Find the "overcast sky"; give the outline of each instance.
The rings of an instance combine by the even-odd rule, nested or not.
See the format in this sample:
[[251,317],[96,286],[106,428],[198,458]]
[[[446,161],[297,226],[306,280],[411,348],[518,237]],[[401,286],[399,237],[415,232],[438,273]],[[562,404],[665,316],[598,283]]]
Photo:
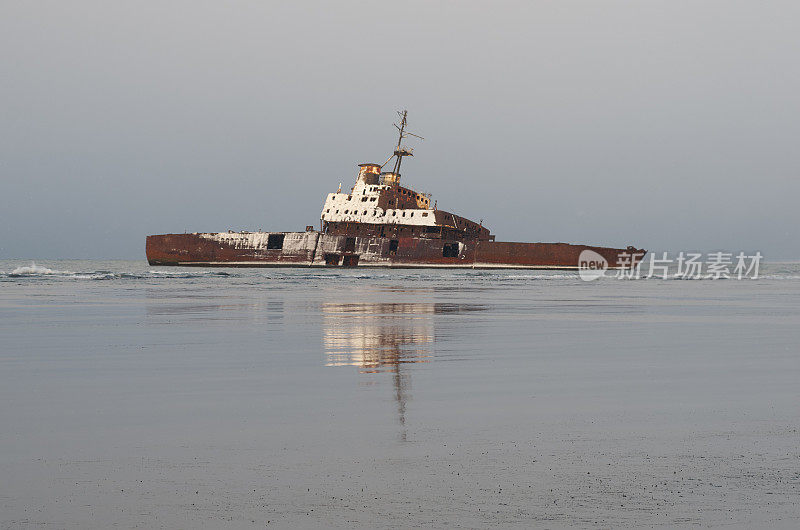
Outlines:
[[403,167],[402,183],[435,194],[439,207],[484,222],[500,240],[566,242],[679,250],[761,250],[768,259],[800,258],[800,4],[796,2],[675,1],[585,2],[200,2],[40,2],[3,0],[0,6],[0,258],[144,258],[145,235],[166,232],[243,230],[303,230],[308,223],[317,226],[325,194],[353,184],[358,162],[385,161],[395,141],[395,110],[408,108],[410,129],[426,137]]

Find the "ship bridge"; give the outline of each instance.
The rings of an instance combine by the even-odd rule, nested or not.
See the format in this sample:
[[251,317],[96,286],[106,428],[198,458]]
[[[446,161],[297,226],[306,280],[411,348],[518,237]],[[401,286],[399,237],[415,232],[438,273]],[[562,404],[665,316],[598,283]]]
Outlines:
[[432,208],[430,195],[399,185],[400,173],[381,172],[379,164],[367,163],[360,165],[355,184],[349,194],[340,191],[328,194],[320,216],[324,232],[365,236],[369,235],[386,237],[390,234],[424,237],[446,237],[458,239],[490,239],[489,230],[480,224],[460,216]]

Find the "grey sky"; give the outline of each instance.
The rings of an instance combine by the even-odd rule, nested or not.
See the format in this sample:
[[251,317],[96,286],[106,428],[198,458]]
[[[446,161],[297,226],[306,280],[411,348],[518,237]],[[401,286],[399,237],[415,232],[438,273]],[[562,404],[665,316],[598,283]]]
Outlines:
[[760,250],[769,258],[799,258],[800,194],[800,5],[796,2],[386,2],[4,2],[0,6],[0,110],[0,258],[95,257],[144,259],[144,236],[151,233],[253,229],[299,230],[318,221],[325,194],[353,182],[358,162],[386,160],[394,140],[394,110],[408,108],[411,130],[427,137],[403,168],[403,183],[434,194],[440,207],[486,222],[499,240],[580,242],[604,245],[635,245],[651,249]]

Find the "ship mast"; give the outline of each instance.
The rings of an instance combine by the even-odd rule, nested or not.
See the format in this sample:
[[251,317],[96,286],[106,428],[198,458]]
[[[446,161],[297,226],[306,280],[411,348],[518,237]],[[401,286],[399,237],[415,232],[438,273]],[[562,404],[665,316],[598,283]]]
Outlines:
[[418,135],[405,130],[407,122],[407,110],[397,112],[401,119],[399,124],[394,124],[395,128],[397,128],[399,132],[398,142],[393,154],[387,162],[387,164],[392,157],[396,158],[393,170],[392,172],[399,175],[400,168],[403,156],[413,156],[413,149],[402,145],[403,140],[408,136],[412,136],[424,140],[424,138]]

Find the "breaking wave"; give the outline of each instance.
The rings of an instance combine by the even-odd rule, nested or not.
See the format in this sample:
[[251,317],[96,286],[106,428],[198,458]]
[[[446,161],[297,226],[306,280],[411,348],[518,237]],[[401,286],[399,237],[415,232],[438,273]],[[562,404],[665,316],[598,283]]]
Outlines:
[[523,281],[528,280],[576,280],[580,278],[576,271],[575,273],[557,273],[525,274],[506,275],[505,279],[512,280],[519,280]]
[[0,271],[0,278],[25,279],[60,279],[93,280],[136,279],[150,279],[171,278],[180,279],[185,278],[222,277],[231,276],[231,273],[220,271],[172,271],[150,270],[138,272],[118,272],[106,270],[82,271],[55,270],[32,262],[29,266],[20,266],[7,273]]
[[57,271],[41,266],[35,264],[35,262],[31,262],[31,266],[23,266],[15,268],[8,276],[21,276],[44,275],[53,275],[70,274],[66,271]]

